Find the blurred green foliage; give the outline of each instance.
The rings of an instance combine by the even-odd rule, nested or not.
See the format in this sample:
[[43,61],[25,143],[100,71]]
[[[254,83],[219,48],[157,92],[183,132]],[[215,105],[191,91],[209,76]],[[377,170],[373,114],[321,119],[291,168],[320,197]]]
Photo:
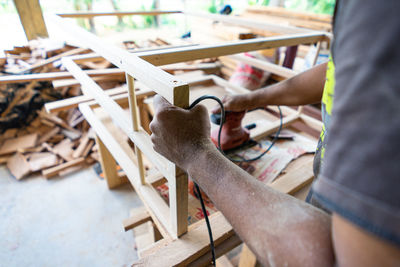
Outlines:
[[304,11],[311,12],[319,14],[326,14],[333,15],[336,0],[286,0],[285,5],[287,8],[300,11]]

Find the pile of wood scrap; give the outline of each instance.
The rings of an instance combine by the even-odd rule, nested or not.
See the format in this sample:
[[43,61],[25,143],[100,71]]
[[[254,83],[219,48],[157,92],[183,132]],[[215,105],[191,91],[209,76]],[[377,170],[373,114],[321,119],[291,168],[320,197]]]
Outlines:
[[[15,48],[4,52],[7,57],[0,59],[0,164],[6,164],[13,176],[18,180],[32,173],[40,172],[44,176],[48,178],[74,171],[98,161],[97,145],[87,123],[77,107],[80,102],[94,101],[89,96],[82,96],[81,85],[61,66],[61,58],[66,56],[89,57],[94,53],[87,49],[53,42],[47,39],[31,41],[27,46]],[[125,84],[125,73],[103,58],[79,60],[80,67],[89,75],[110,95],[114,96],[120,105],[127,105],[127,88]],[[201,70],[205,73],[219,73],[220,65],[214,60],[209,61],[196,61],[189,64],[183,63],[161,66],[166,71],[175,74],[197,70]],[[148,106],[145,102],[147,96],[154,94],[150,89],[143,86],[137,81],[138,106],[142,109],[141,118],[145,130],[149,132],[148,125],[151,119],[150,113],[144,108]],[[149,40],[147,45],[151,47],[155,46],[162,47],[170,44],[159,38],[155,40]],[[149,49],[138,45],[134,41],[125,43],[127,50]],[[43,105],[50,102],[55,105],[49,114],[44,110]]]
[[35,119],[28,125],[24,127],[8,129],[0,136],[0,163],[6,163],[8,168],[14,177],[19,180],[31,173],[41,172],[44,177],[49,178],[75,171],[95,162],[98,158],[97,150],[92,132],[78,109],[72,109],[68,111],[60,112],[57,116],[53,114],[48,114],[43,110],[39,110]]
[[[91,133],[89,126],[78,109],[74,108],[67,111],[61,111],[55,114],[49,114],[42,108],[45,103],[77,96],[82,94],[80,86],[71,76],[63,70],[60,61],[62,57],[90,53],[88,49],[57,43],[47,39],[31,41],[27,46],[19,47],[5,51],[6,57],[0,61],[1,74],[0,79],[0,164],[6,164],[13,176],[19,180],[31,173],[40,172],[47,178],[65,174],[74,171],[94,162],[98,159],[94,138]],[[114,88],[124,81],[120,78],[116,79],[114,74],[108,79],[99,74],[98,78],[104,87]],[[92,69],[108,67],[111,65],[103,60],[99,62],[90,62]],[[63,74],[67,74],[67,79],[55,80]],[[48,76],[41,80],[40,75]],[[123,74],[118,75],[123,78]]]

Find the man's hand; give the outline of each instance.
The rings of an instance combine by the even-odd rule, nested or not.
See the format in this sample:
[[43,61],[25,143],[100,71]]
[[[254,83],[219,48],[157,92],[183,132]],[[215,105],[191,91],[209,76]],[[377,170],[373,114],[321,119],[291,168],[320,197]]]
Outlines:
[[153,143],[154,150],[161,154],[184,170],[186,170],[194,159],[198,151],[203,150],[211,145],[210,134],[210,124],[207,109],[203,106],[199,104],[190,110],[186,110],[173,106],[162,97],[157,94],[154,99],[155,114],[150,126],[152,132],[151,139]]
[[[251,99],[250,94],[242,94],[238,95],[225,95],[222,100],[224,107],[226,111],[234,111],[238,112],[253,108]],[[220,113],[221,111],[220,107],[218,104],[212,111],[212,113]]]

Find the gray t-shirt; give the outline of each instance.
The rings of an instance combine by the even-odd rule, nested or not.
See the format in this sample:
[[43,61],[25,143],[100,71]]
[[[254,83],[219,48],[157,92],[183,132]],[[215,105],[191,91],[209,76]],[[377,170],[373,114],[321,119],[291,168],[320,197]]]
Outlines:
[[334,29],[333,58],[335,65],[335,92],[331,120],[321,172],[313,186],[314,198],[325,208],[342,216],[364,229],[400,246],[400,47],[400,14],[400,0],[345,0],[338,3]]

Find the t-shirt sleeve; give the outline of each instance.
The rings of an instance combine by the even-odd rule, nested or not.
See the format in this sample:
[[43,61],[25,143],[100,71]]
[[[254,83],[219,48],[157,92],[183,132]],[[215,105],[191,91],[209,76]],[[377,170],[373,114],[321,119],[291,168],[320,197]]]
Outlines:
[[315,198],[324,206],[333,212],[337,213],[368,231],[400,246],[400,46],[400,18],[398,14],[400,7],[400,0],[344,0],[339,3],[335,24],[333,48],[332,52],[334,57],[336,82],[331,122],[320,176],[314,185]]

